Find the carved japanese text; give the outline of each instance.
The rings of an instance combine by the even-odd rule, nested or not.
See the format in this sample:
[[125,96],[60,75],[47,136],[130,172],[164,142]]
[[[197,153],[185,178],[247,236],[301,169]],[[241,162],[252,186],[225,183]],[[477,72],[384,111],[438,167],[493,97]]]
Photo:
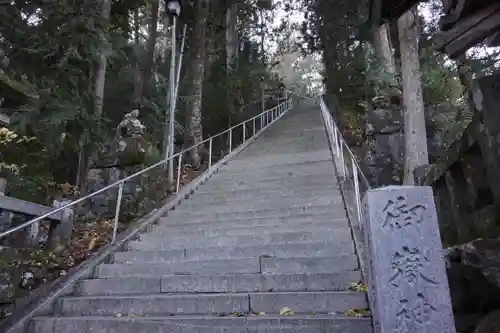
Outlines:
[[385,216],[384,221],[382,227],[388,229],[399,229],[421,223],[423,219],[423,214],[426,209],[426,207],[420,204],[410,206],[408,205],[404,196],[399,196],[394,200],[390,199],[383,210]]
[[433,284],[438,284],[434,280],[426,276],[422,269],[429,263],[429,259],[417,248],[411,248],[407,246],[403,246],[401,250],[395,252],[391,263],[391,267],[393,274],[389,281],[390,284],[397,287],[403,281],[412,286],[419,284],[421,282],[425,282]]

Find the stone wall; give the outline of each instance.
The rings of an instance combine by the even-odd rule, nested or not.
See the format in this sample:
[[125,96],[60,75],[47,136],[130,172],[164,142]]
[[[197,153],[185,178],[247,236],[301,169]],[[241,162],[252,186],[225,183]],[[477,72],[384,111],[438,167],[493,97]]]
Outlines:
[[480,78],[475,81],[471,91],[469,105],[474,109],[474,118],[459,138],[454,141],[451,146],[441,152],[441,157],[436,163],[418,168],[414,174],[417,184],[433,186],[441,235],[444,245],[449,247],[446,250],[447,267],[453,306],[458,331],[480,333],[500,331],[500,322],[496,322],[494,329],[484,330],[480,327],[491,327],[491,317],[497,315],[500,307],[500,149],[500,74]]
[[494,84],[500,81],[500,74],[481,78],[476,81],[474,89],[470,96],[470,104],[474,109],[474,118],[459,138],[439,154],[440,158],[436,163],[418,168],[414,174],[417,184],[433,186],[441,229],[441,235],[445,244],[452,245],[464,243],[480,237],[486,238],[500,237],[500,230],[497,225],[499,215],[496,208],[500,203],[500,138],[500,120],[499,116],[500,100],[497,101],[499,94]]

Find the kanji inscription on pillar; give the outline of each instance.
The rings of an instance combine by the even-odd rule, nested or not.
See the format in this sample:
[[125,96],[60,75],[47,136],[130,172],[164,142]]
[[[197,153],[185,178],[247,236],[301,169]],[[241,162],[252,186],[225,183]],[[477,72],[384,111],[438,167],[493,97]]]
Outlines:
[[370,301],[375,324],[375,333],[456,333],[455,329],[444,259],[432,189],[428,187],[404,186],[391,186],[368,191],[364,196],[365,212],[364,230],[371,241],[368,245],[371,256],[370,284],[372,287]]

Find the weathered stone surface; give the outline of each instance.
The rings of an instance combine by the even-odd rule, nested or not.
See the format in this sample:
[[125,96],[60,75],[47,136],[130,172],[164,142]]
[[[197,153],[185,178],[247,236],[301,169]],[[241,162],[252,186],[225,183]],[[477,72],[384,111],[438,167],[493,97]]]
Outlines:
[[500,114],[498,111],[500,104],[500,74],[496,74],[482,77],[476,81],[482,94],[482,109],[477,108],[479,103],[476,102],[476,108],[482,112],[484,131],[484,135],[479,138],[479,142],[485,163],[487,166],[486,170],[489,179],[492,192],[496,202],[500,202],[500,179],[498,175],[500,172],[500,142],[499,138],[500,134]]
[[500,240],[496,239],[478,239],[471,242],[450,248],[446,250],[447,268],[453,307],[456,320],[457,331],[464,332],[476,326],[479,320],[490,312],[500,308]]
[[402,112],[390,109],[376,109],[367,117],[364,131],[365,143],[363,148],[364,152],[364,163],[366,170],[366,174],[371,184],[377,186],[396,184],[401,184],[403,165],[404,153],[402,123]]
[[5,303],[3,302],[10,301],[14,296],[14,287],[12,279],[11,274],[6,272],[0,272],[0,303]]
[[393,332],[404,333],[415,332],[438,333],[455,333],[455,328],[438,225],[432,190],[430,187],[390,186],[366,192],[364,200],[365,210],[365,232],[371,259],[371,266],[369,270],[370,284],[370,298],[374,319],[375,332]]
[[478,326],[475,330],[474,333],[500,333],[500,310],[498,310],[491,313],[487,316],[481,320],[480,324]]

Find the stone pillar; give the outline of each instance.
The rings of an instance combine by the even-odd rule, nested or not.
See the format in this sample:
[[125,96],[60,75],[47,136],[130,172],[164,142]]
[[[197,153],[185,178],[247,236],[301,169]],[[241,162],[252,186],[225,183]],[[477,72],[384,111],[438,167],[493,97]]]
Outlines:
[[[39,244],[40,240],[40,221],[33,223],[27,227],[26,226],[24,233],[25,231],[25,246],[30,247],[37,247],[41,244]],[[24,219],[23,223],[33,219],[37,217],[35,216],[30,216],[26,215]]]
[[483,77],[474,82],[474,86],[470,99],[477,112],[482,112],[482,121],[483,133],[478,140],[486,167],[486,171],[489,179],[489,183],[494,197],[496,205],[500,205],[500,179],[498,176],[500,173],[500,84],[500,74]]
[[470,238],[474,236],[472,232],[472,222],[467,219],[472,211],[469,201],[468,190],[468,186],[462,171],[459,165],[453,169],[453,165],[448,171],[445,172],[445,181],[451,203],[451,209],[456,230],[457,240],[462,243],[471,240]]
[[[55,223],[55,227],[51,229],[48,242],[51,249],[56,249],[64,247],[68,244],[72,234],[72,230],[75,218],[74,206],[65,208],[62,212],[62,217],[61,221],[57,222],[52,221],[51,223]],[[65,199],[59,200],[53,200],[52,208],[56,209],[69,204],[73,201]]]
[[390,185],[397,185],[402,184],[404,164],[404,141],[402,113],[393,109],[389,108],[379,108],[369,112],[366,121],[364,137],[364,164],[367,177],[372,186],[376,187]]
[[[5,231],[9,229],[11,227],[12,223],[13,213],[9,211],[0,211],[0,231]],[[4,196],[6,191],[7,182],[4,178],[0,178],[0,196]],[[0,243],[5,242],[5,240],[0,240]]]
[[445,265],[432,189],[428,187],[402,186],[390,186],[368,191],[364,197],[364,214],[365,232],[370,259],[369,280],[369,296],[374,321],[375,333],[395,332],[400,333],[456,333],[455,329]]

